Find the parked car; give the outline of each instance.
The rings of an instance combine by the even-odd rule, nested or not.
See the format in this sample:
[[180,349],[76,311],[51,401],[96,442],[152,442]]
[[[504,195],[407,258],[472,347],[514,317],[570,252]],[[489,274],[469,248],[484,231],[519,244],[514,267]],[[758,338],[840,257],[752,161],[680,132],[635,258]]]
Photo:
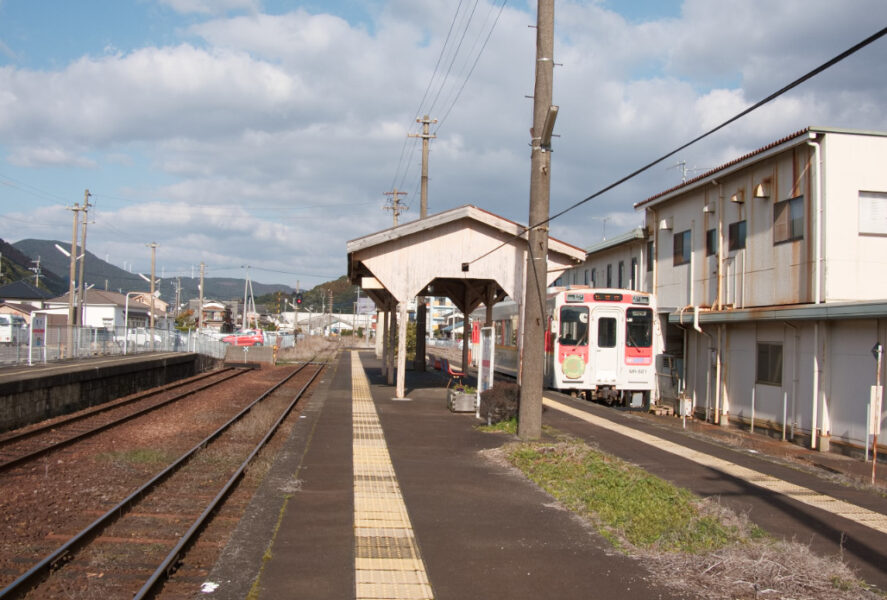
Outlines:
[[[152,336],[147,328],[143,327],[139,327],[135,328],[130,328],[126,335],[126,342],[128,345],[143,346],[148,346],[151,342],[151,338]],[[156,331],[153,335],[154,346],[159,346],[162,342],[162,338]],[[116,336],[116,338],[119,343],[124,343],[124,336],[120,335]]]
[[0,314],[0,343],[5,344],[25,344],[28,340],[28,333],[27,324],[24,318],[18,315]]
[[264,336],[262,330],[241,330],[220,339],[224,343],[239,346],[262,346],[264,343]]

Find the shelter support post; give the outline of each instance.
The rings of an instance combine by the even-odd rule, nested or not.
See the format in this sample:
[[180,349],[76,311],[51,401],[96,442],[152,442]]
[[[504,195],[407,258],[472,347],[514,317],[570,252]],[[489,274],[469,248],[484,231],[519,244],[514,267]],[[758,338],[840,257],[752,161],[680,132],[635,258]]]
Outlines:
[[390,323],[388,331],[388,351],[387,360],[388,368],[386,381],[388,385],[394,385],[394,358],[396,343],[397,319],[396,310],[395,312],[396,303],[389,307],[389,317]]
[[397,330],[397,351],[398,349],[397,358],[396,399],[404,399],[405,387],[406,356],[407,320],[407,303],[403,302],[398,305]]
[[427,317],[427,313],[425,301],[425,296],[417,296],[416,331],[416,353],[414,361],[414,369],[418,372],[424,372],[426,369],[426,335],[427,327],[426,323]]
[[382,353],[381,357],[382,365],[382,375],[386,377],[388,373],[389,341],[390,315],[387,309],[380,311],[381,323],[381,332],[380,330]]

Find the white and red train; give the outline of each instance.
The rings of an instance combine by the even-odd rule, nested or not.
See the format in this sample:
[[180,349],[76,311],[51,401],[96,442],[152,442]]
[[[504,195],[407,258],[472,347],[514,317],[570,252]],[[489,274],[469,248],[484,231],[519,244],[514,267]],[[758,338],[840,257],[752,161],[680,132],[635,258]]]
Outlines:
[[[546,387],[608,403],[647,404],[656,393],[656,356],[663,348],[662,333],[656,317],[655,298],[649,293],[620,289],[600,289],[583,286],[550,288],[546,303],[546,313],[548,321],[545,336],[544,382]],[[518,370],[518,347],[519,307],[514,301],[504,301],[493,306],[496,371],[516,377]],[[472,345],[478,341],[485,308],[473,314]],[[478,348],[473,348],[473,355],[478,356]]]

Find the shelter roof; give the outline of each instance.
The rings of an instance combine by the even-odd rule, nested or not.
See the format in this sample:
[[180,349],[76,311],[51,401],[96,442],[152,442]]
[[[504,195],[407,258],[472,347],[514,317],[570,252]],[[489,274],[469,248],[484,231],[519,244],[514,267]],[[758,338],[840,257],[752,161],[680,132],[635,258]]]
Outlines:
[[[527,229],[517,223],[471,205],[465,205],[415,221],[367,235],[347,242],[349,280],[362,286],[378,305],[390,308],[393,303],[406,302],[417,295],[448,296],[464,313],[469,313],[482,302],[488,305],[507,296],[522,297],[527,250]],[[565,269],[585,260],[585,250],[553,238],[549,238],[547,264],[549,284]]]

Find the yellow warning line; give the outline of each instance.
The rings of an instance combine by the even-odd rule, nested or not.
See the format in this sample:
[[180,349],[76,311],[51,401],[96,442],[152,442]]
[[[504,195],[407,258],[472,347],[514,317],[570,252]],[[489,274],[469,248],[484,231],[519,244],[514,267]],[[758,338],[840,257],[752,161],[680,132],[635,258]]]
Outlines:
[[382,599],[433,600],[433,595],[397,480],[361,361],[357,352],[352,350],[352,383],[354,498],[356,600]]
[[543,403],[548,406],[590,423],[629,437],[633,440],[641,442],[682,457],[707,467],[713,468],[729,475],[746,481],[764,489],[781,494],[800,502],[845,518],[880,532],[887,533],[887,516],[820,493],[815,491],[701,452],[696,451],[658,437],[625,426],[608,419],[596,416],[545,396]]

